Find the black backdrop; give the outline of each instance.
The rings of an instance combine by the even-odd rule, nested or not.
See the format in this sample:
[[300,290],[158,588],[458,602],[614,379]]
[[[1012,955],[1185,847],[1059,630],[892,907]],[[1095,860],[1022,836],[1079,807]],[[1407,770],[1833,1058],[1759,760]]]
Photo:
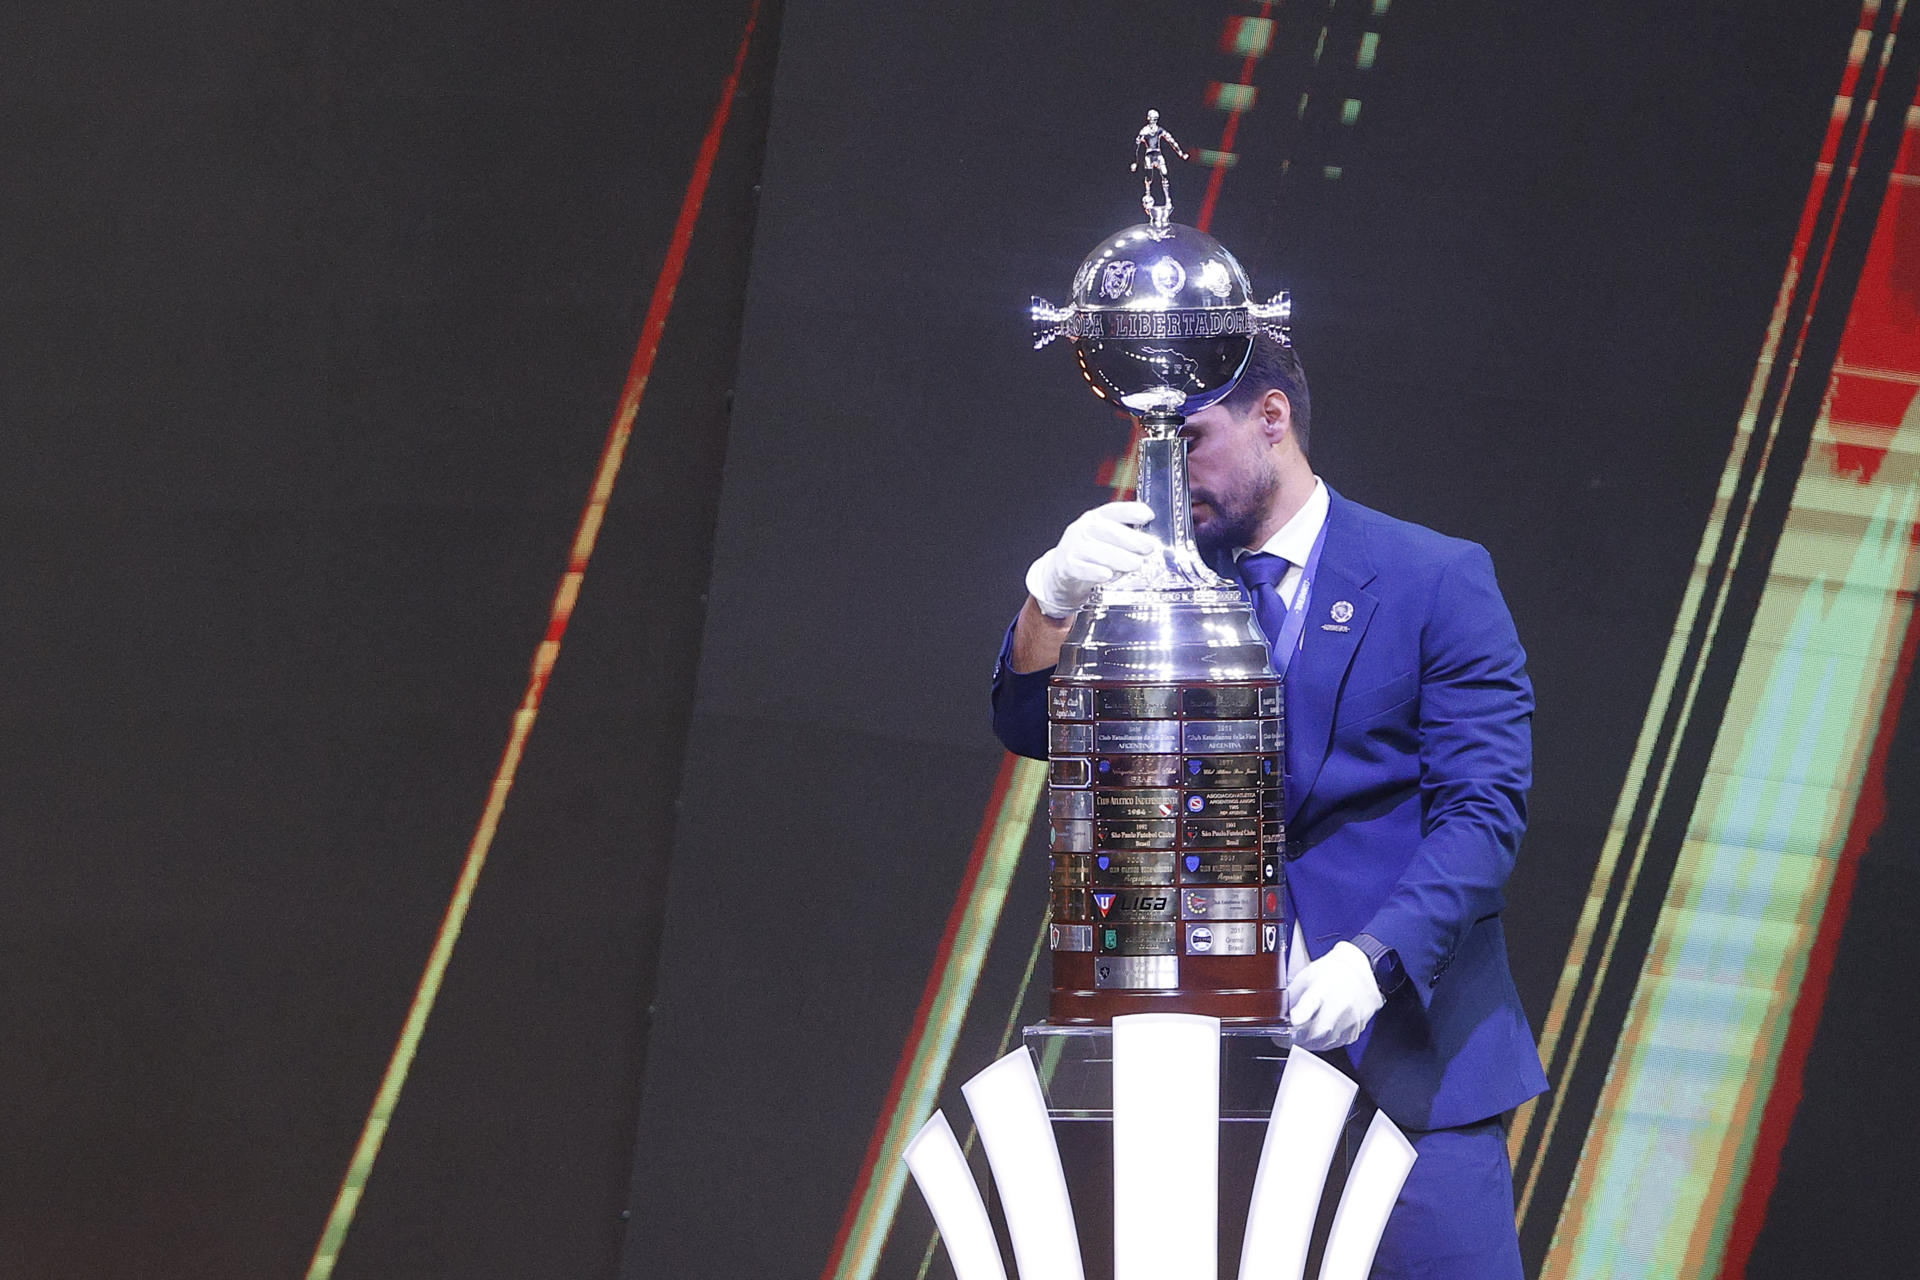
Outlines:
[[[0,511],[11,685],[0,905],[0,1275],[298,1275],[325,1219],[481,807],[691,168],[749,9],[748,5],[31,7],[0,18],[4,81],[0,415],[11,449]],[[1061,291],[1085,248],[1138,211],[1123,157],[1136,114],[1155,104],[1188,147],[1215,145],[1201,90],[1239,68],[1216,44],[1230,5],[988,3],[939,9],[797,0],[766,9],[604,538],[451,974],[340,1264],[342,1276],[813,1275],[824,1264],[1000,758],[983,724],[985,672],[1027,561],[1101,492],[1095,473],[1126,441],[1055,351],[1026,351],[1026,295]],[[1369,73],[1313,68],[1286,8],[1213,223],[1260,283],[1292,288],[1316,405],[1315,464],[1346,494],[1491,547],[1541,694],[1533,828],[1509,897],[1516,974],[1539,1023],[1647,702],[1759,347],[1857,11],[1850,5],[1504,7],[1398,0]],[[1901,809],[1875,849],[1823,1032],[1773,1220],[1750,1274],[1792,1275],[1837,1211],[1867,1258],[1902,1257],[1914,1223],[1863,1170],[1915,1137],[1910,1121],[1865,1128],[1854,1076],[1891,1089],[1910,1043],[1876,1031],[1875,1012],[1903,989],[1916,817]],[[996,944],[954,1069],[984,1064],[1025,954]],[[1040,879],[1029,858],[1002,939],[1030,934]],[[927,1218],[909,1192],[901,1236],[924,1241]],[[1345,95],[1362,100],[1355,126],[1325,114]],[[1182,217],[1205,179],[1176,172]]]

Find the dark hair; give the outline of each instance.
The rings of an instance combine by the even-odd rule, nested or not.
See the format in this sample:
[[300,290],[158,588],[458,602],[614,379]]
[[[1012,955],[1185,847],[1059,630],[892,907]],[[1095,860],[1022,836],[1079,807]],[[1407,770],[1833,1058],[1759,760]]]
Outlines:
[[1287,395],[1291,408],[1292,428],[1303,455],[1308,455],[1310,432],[1310,398],[1306,376],[1295,350],[1264,333],[1256,334],[1245,372],[1223,403],[1238,416],[1249,412],[1269,390],[1278,389]]

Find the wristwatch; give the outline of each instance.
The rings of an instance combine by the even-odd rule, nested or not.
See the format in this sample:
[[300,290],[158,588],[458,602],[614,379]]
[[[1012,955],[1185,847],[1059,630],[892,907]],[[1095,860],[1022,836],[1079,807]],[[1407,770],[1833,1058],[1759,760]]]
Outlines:
[[1405,972],[1396,951],[1371,935],[1363,933],[1352,939],[1353,943],[1367,957],[1378,987],[1382,994],[1389,994],[1405,981]]

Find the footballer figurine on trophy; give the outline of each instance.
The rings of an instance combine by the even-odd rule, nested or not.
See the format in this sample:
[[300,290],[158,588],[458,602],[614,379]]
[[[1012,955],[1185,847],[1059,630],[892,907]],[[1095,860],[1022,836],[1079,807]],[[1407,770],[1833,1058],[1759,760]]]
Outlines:
[[[1131,171],[1142,173],[1144,183],[1142,206],[1153,228],[1163,230],[1169,226],[1171,214],[1171,200],[1168,173],[1161,147],[1163,141],[1185,162],[1191,158],[1171,133],[1159,125],[1159,112],[1150,109],[1147,113],[1147,124],[1137,133],[1135,141],[1135,157]],[[1153,190],[1156,174],[1160,188],[1160,199],[1156,203]]]

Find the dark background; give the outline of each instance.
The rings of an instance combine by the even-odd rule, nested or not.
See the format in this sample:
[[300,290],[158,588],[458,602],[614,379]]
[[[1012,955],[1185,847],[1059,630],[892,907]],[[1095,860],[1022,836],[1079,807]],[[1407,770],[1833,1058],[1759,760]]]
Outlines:
[[[391,1050],[504,743],[680,201],[749,8],[748,4],[21,5],[0,16],[0,421],[12,463],[0,477],[0,635],[11,658],[0,853],[0,1276],[260,1277],[304,1270]],[[1254,6],[996,2],[936,8],[791,0],[763,8],[708,200],[593,567],[441,999],[340,1264],[341,1277],[811,1275],[824,1265],[1000,760],[984,718],[985,675],[1027,563],[1103,492],[1095,476],[1127,438],[1055,351],[1027,351],[1026,295],[1060,294],[1088,246],[1138,215],[1126,141],[1149,104],[1191,149],[1219,136],[1204,85],[1237,77],[1220,23]],[[1539,687],[1534,819],[1507,913],[1515,971],[1537,1026],[1551,997],[1734,432],[1858,11],[1848,4],[1507,6],[1397,0],[1381,18],[1375,68],[1307,56],[1319,25],[1284,7],[1212,226],[1263,287],[1292,289],[1314,396],[1314,463],[1344,494],[1490,547]],[[1914,1246],[1915,1219],[1869,1171],[1918,1137],[1910,1120],[1860,1122],[1912,1058],[1875,1018],[1904,992],[1918,815],[1898,802],[1869,858],[1776,1204],[1750,1274],[1795,1275],[1839,1205],[1866,1275]],[[954,1063],[965,1076],[992,1052],[1040,910],[1040,867],[1028,859]],[[929,1221],[910,1191],[884,1273],[912,1274]],[[1197,211],[1205,170],[1175,170],[1177,217]],[[1329,39],[1357,39],[1366,7],[1341,0]],[[1895,742],[1890,779],[1917,768],[1912,725]]]

